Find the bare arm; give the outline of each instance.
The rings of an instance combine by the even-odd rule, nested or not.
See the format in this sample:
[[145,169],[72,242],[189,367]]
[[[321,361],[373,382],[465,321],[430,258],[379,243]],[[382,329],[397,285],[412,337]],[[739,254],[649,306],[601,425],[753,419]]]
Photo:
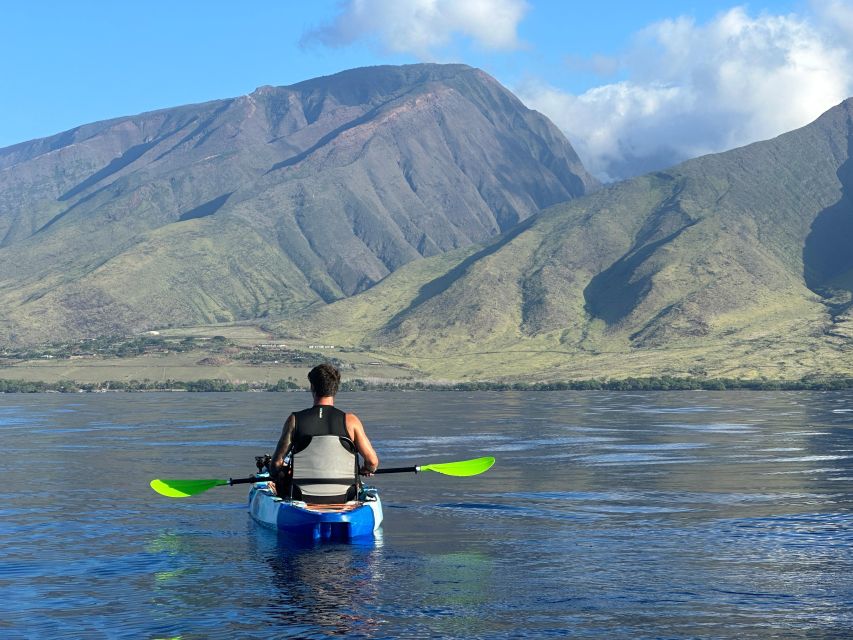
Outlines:
[[279,474],[284,469],[284,458],[291,446],[296,424],[295,416],[291,414],[286,421],[283,427],[281,435],[272,458],[270,468],[270,474],[273,479],[277,478]]
[[364,461],[360,471],[364,475],[371,475],[379,467],[379,459],[367,436],[363,425],[358,417],[354,414],[346,413],[346,428],[358,451],[361,455]]

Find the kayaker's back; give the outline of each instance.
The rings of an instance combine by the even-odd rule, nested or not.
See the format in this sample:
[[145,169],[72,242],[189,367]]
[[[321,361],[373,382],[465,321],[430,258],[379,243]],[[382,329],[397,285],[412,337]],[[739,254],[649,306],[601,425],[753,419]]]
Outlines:
[[293,498],[316,504],[342,503],[356,498],[358,487],[358,464],[356,448],[346,429],[346,413],[330,405],[317,405],[294,414],[296,420],[291,459],[292,471],[291,494]]

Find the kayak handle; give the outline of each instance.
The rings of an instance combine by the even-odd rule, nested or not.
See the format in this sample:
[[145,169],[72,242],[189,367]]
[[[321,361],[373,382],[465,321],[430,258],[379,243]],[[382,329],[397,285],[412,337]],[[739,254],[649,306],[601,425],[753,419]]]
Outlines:
[[419,466],[411,466],[409,467],[383,468],[378,469],[372,473],[374,474],[393,473],[399,473],[412,472],[417,473],[421,470]]

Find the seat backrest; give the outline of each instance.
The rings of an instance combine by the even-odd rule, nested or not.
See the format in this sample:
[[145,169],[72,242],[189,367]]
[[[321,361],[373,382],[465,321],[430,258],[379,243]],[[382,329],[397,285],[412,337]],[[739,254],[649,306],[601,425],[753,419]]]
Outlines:
[[309,436],[303,447],[294,451],[292,458],[292,484],[294,488],[293,497],[301,499],[307,502],[322,503],[344,502],[355,496],[358,479],[358,472],[356,450],[354,443],[347,438],[334,435]]

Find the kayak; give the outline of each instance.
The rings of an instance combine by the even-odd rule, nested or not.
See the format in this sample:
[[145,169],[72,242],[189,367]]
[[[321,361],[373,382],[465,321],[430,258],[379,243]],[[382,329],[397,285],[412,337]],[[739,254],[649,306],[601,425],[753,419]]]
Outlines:
[[265,527],[281,531],[304,540],[325,541],[342,541],[374,535],[381,525],[383,517],[381,502],[378,492],[375,488],[364,487],[359,495],[359,499],[338,505],[309,505],[302,501],[279,498],[272,493],[265,482],[253,484],[248,496],[249,512],[254,520]]
[[[161,495],[172,498],[184,498],[197,495],[215,487],[242,484],[251,484],[248,500],[249,511],[253,519],[263,526],[300,538],[306,542],[331,540],[344,541],[376,537],[384,518],[377,488],[362,486],[356,500],[334,505],[307,504],[302,501],[278,498],[269,488],[268,456],[256,456],[257,473],[249,477],[233,479],[153,479],[150,483],[151,488]],[[482,457],[475,459],[455,462],[392,468],[378,469],[375,473],[395,473],[432,471],[446,475],[462,477],[477,475],[487,471],[495,462],[495,457]]]
[[[376,537],[384,518],[377,488],[362,486],[357,500],[331,505],[307,504],[302,501],[278,498],[269,488],[269,456],[256,456],[256,464],[259,472],[249,477],[233,479],[164,479],[156,478],[150,481],[151,488],[159,494],[171,498],[184,498],[197,495],[215,487],[252,484],[248,497],[249,511],[253,519],[263,526],[301,538],[305,541],[321,541],[328,540],[345,541]],[[394,473],[432,471],[446,475],[462,477],[477,475],[487,471],[495,462],[494,457],[482,457],[477,459],[446,463],[379,469],[375,473]]]

